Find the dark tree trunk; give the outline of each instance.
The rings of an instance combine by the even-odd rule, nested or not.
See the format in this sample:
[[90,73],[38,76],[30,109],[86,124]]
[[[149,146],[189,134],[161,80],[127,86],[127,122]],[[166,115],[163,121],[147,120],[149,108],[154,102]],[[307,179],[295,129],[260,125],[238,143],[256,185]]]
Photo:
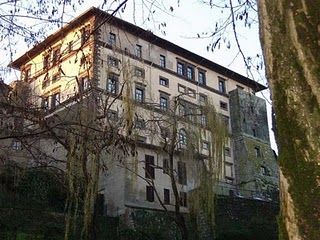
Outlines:
[[266,66],[266,71],[272,94],[274,108],[276,115],[276,138],[279,149],[279,161],[281,172],[280,180],[281,202],[280,233],[280,239],[300,240],[298,239],[315,240],[319,239],[320,233],[320,137],[320,26],[320,0],[259,0],[260,33]]

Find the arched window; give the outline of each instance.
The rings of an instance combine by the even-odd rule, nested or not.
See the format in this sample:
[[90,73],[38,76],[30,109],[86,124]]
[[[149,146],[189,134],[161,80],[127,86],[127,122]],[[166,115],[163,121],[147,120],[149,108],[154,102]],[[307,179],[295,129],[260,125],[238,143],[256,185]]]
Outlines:
[[180,129],[179,132],[179,144],[184,145],[188,144],[187,143],[187,134],[185,130],[184,129]]

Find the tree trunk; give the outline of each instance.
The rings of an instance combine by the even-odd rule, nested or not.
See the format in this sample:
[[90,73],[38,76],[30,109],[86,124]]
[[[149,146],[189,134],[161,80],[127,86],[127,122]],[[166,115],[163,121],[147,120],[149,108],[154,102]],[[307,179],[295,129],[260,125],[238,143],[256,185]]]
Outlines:
[[320,0],[314,0],[310,1],[300,0],[259,0],[260,35],[266,66],[266,71],[271,90],[276,117],[276,138],[279,149],[279,161],[281,172],[280,178],[281,204],[280,231],[280,239],[298,240],[303,239],[314,240],[319,239],[320,229],[320,138],[320,25]]

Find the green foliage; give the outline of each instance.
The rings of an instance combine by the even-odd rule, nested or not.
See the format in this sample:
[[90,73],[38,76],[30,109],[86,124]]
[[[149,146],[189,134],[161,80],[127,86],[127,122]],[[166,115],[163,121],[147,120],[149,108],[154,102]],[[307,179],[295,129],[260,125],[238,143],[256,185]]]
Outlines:
[[120,230],[119,237],[126,237],[126,239],[135,240],[164,240],[169,239],[176,240],[181,239],[180,232],[177,226],[173,220],[173,216],[172,213],[154,211],[138,210],[133,213],[134,229],[128,228]]
[[22,169],[17,166],[8,166],[2,170],[0,177],[1,184],[0,193],[0,225],[1,239],[59,239],[63,236],[64,226],[64,219],[63,214],[59,213],[63,211],[66,196],[65,187],[63,182],[61,176],[57,177],[57,173],[47,169]]

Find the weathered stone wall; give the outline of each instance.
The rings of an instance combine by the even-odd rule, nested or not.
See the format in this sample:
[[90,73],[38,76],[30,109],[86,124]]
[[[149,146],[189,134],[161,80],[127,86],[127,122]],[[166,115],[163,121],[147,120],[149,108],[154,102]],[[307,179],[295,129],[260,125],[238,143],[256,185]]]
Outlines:
[[278,164],[274,153],[270,146],[267,117],[266,105],[264,100],[254,95],[245,92],[239,89],[230,92],[230,109],[233,138],[235,165],[235,180],[241,194],[246,197],[256,197],[269,198],[278,187],[279,177]]

